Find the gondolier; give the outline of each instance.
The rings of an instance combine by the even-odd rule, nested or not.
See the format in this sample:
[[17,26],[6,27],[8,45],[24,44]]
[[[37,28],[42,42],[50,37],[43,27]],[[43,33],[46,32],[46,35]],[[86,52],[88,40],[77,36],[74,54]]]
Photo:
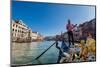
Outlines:
[[68,32],[67,31],[68,35],[69,46],[70,48],[71,42],[72,40],[72,45],[74,45],[74,39],[73,34],[73,30],[77,25],[78,24],[75,25],[71,24],[70,20],[68,18],[68,24],[66,25],[66,29]]

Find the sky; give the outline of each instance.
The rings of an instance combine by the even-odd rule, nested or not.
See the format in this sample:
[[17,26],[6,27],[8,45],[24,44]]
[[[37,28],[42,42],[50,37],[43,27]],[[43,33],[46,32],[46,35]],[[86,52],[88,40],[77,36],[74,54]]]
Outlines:
[[67,31],[66,29],[66,25],[69,18],[71,21],[71,23],[76,24],[81,24],[86,21],[88,21],[94,18],[95,18],[95,6],[85,6],[79,5],[59,4],[42,3],[40,2],[27,2],[17,1],[13,1],[12,4],[12,20],[22,20],[27,26],[31,28],[33,32],[36,31],[34,32],[39,32],[41,35],[46,36],[52,36],[62,33],[60,32],[65,32]]

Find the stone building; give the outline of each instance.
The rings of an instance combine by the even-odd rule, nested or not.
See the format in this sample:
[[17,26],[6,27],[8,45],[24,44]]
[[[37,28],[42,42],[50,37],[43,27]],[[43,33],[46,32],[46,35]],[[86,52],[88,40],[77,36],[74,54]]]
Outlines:
[[29,29],[28,29],[27,25],[24,24],[22,20],[15,20],[17,21],[12,20],[12,37],[13,39],[11,40],[16,41],[20,39],[23,40],[23,39],[27,39],[29,32],[28,34]]
[[94,40],[96,36],[96,18],[95,18],[91,20],[83,23],[84,24],[80,24],[79,27],[80,31],[78,31],[82,33],[81,36],[87,37],[89,33],[93,36]]
[[[81,24],[80,23],[78,27],[77,25],[77,29],[73,30],[74,40],[77,41],[81,40],[82,39],[86,40],[87,37],[89,33],[92,34],[93,38],[96,39],[96,18],[93,19],[89,21],[87,21]],[[65,33],[63,33],[65,38],[66,38],[67,41],[68,39],[68,35],[66,31]]]
[[31,32],[31,36],[32,40],[36,40],[38,37],[38,32]]
[[34,32],[25,24],[24,24],[22,20],[14,20],[16,21],[12,20],[12,41],[16,41],[20,42],[24,41],[22,42],[26,41],[24,42],[28,41],[32,41],[34,39],[38,39],[39,35],[38,36],[38,32]]

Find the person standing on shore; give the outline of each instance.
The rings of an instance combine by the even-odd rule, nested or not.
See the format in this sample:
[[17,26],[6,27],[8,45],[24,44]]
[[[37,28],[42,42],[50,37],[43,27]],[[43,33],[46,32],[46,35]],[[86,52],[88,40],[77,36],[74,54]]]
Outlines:
[[66,25],[66,29],[68,32],[67,31],[68,35],[69,46],[70,48],[71,42],[72,40],[72,45],[74,45],[74,39],[73,34],[73,30],[77,25],[78,24],[75,25],[71,24],[70,19],[68,19],[68,24]]

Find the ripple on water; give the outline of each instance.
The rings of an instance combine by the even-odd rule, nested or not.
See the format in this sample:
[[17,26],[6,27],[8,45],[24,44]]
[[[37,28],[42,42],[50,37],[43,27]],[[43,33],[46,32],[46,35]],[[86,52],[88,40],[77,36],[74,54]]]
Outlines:
[[30,63],[37,64],[52,63],[56,63],[58,54],[58,50],[54,47],[56,46],[51,47],[46,53],[37,60],[34,61],[34,57],[35,58],[38,56],[46,49],[55,42],[52,41],[48,42],[49,41],[45,41],[43,42],[39,42],[25,43],[12,43],[12,64],[25,64]]

